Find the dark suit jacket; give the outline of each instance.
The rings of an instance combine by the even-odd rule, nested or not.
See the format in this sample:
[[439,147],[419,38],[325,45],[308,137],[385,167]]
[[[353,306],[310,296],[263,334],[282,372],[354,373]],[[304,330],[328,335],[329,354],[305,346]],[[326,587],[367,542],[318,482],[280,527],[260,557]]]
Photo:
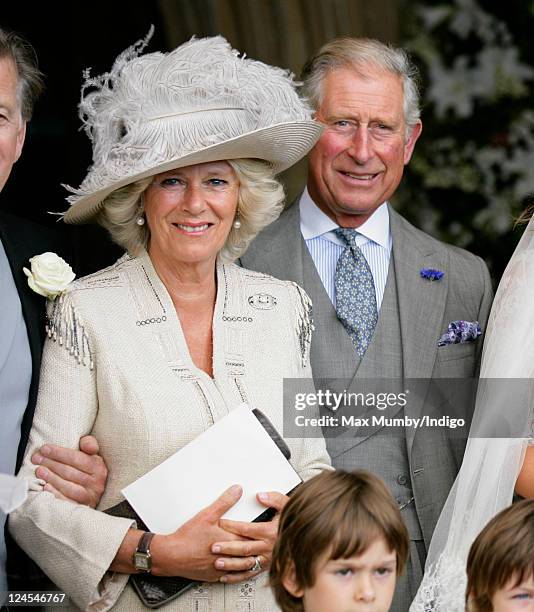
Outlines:
[[23,267],[29,267],[29,257],[48,251],[53,251],[69,260],[68,251],[60,234],[31,222],[0,211],[0,237],[7,255],[21,303],[30,346],[32,362],[32,376],[28,403],[22,423],[21,439],[17,456],[17,472],[21,463],[31,427],[36,401],[38,386],[42,347],[45,333],[45,299],[30,289],[27,283],[27,278],[23,271]]
[[[16,471],[20,467],[30,432],[37,397],[42,348],[45,334],[45,299],[29,288],[23,267],[29,267],[29,257],[48,251],[53,251],[70,261],[69,250],[66,246],[64,237],[57,231],[42,227],[30,221],[0,211],[0,237],[6,253],[21,303],[28,336],[32,362],[32,375],[27,405],[21,427],[21,438],[17,454]],[[44,582],[43,575],[18,547],[10,537],[6,528],[6,543],[8,551],[7,570],[10,589],[33,589],[48,588],[48,581]]]

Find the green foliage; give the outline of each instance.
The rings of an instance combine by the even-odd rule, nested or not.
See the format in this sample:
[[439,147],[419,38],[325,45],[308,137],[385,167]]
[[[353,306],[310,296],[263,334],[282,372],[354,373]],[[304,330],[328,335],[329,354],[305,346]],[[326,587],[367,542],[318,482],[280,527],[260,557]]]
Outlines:
[[521,232],[513,229],[515,221],[534,192],[534,112],[531,108],[534,90],[534,53],[530,39],[534,24],[534,2],[509,1],[505,3],[462,0],[435,2],[428,0],[410,0],[405,7],[401,45],[408,50],[421,71],[423,120],[424,129],[396,199],[396,206],[419,226],[436,236],[477,253],[486,260],[496,280],[500,278]]

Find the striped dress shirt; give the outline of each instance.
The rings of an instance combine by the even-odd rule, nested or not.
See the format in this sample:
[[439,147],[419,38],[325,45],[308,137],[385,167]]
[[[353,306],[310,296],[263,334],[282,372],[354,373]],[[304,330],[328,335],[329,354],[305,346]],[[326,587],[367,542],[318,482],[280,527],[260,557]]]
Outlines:
[[[300,226],[303,237],[327,293],[335,308],[336,304],[335,287],[335,272],[338,259],[345,248],[345,244],[337,237],[334,231],[339,226],[315,205],[306,188],[299,201],[300,211]],[[378,312],[380,309],[386,284],[392,245],[392,241],[389,224],[389,212],[386,203],[382,203],[370,218],[357,229],[359,234],[356,241],[369,265],[374,280]]]

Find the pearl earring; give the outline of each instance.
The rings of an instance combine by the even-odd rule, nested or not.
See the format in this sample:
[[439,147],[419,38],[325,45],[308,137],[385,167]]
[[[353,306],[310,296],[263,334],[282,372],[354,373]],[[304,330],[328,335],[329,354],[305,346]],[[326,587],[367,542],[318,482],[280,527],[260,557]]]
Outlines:
[[141,216],[136,220],[137,225],[142,226],[145,224],[145,220],[143,216]]
[[236,217],[233,223],[233,228],[237,230],[240,229],[241,225],[242,225],[240,219],[239,221],[239,216],[237,212]]

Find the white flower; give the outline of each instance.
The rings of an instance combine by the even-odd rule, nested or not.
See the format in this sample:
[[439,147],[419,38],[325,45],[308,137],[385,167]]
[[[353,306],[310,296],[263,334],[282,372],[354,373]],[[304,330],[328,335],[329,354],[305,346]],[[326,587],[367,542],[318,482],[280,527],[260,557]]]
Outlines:
[[467,56],[463,55],[455,58],[452,69],[446,68],[439,57],[433,58],[429,65],[430,79],[431,83],[427,95],[428,100],[434,103],[436,116],[442,120],[450,108],[457,117],[464,118],[470,116],[472,112],[474,101],[474,94],[472,90],[472,77]]
[[40,255],[36,256],[29,259],[31,266],[31,271],[26,268],[23,268],[24,273],[28,276],[28,284],[31,289],[37,293],[47,298],[52,299],[64,291],[69,284],[73,281],[76,275],[73,272],[71,267],[60,257],[56,254],[51,252],[46,252]]

